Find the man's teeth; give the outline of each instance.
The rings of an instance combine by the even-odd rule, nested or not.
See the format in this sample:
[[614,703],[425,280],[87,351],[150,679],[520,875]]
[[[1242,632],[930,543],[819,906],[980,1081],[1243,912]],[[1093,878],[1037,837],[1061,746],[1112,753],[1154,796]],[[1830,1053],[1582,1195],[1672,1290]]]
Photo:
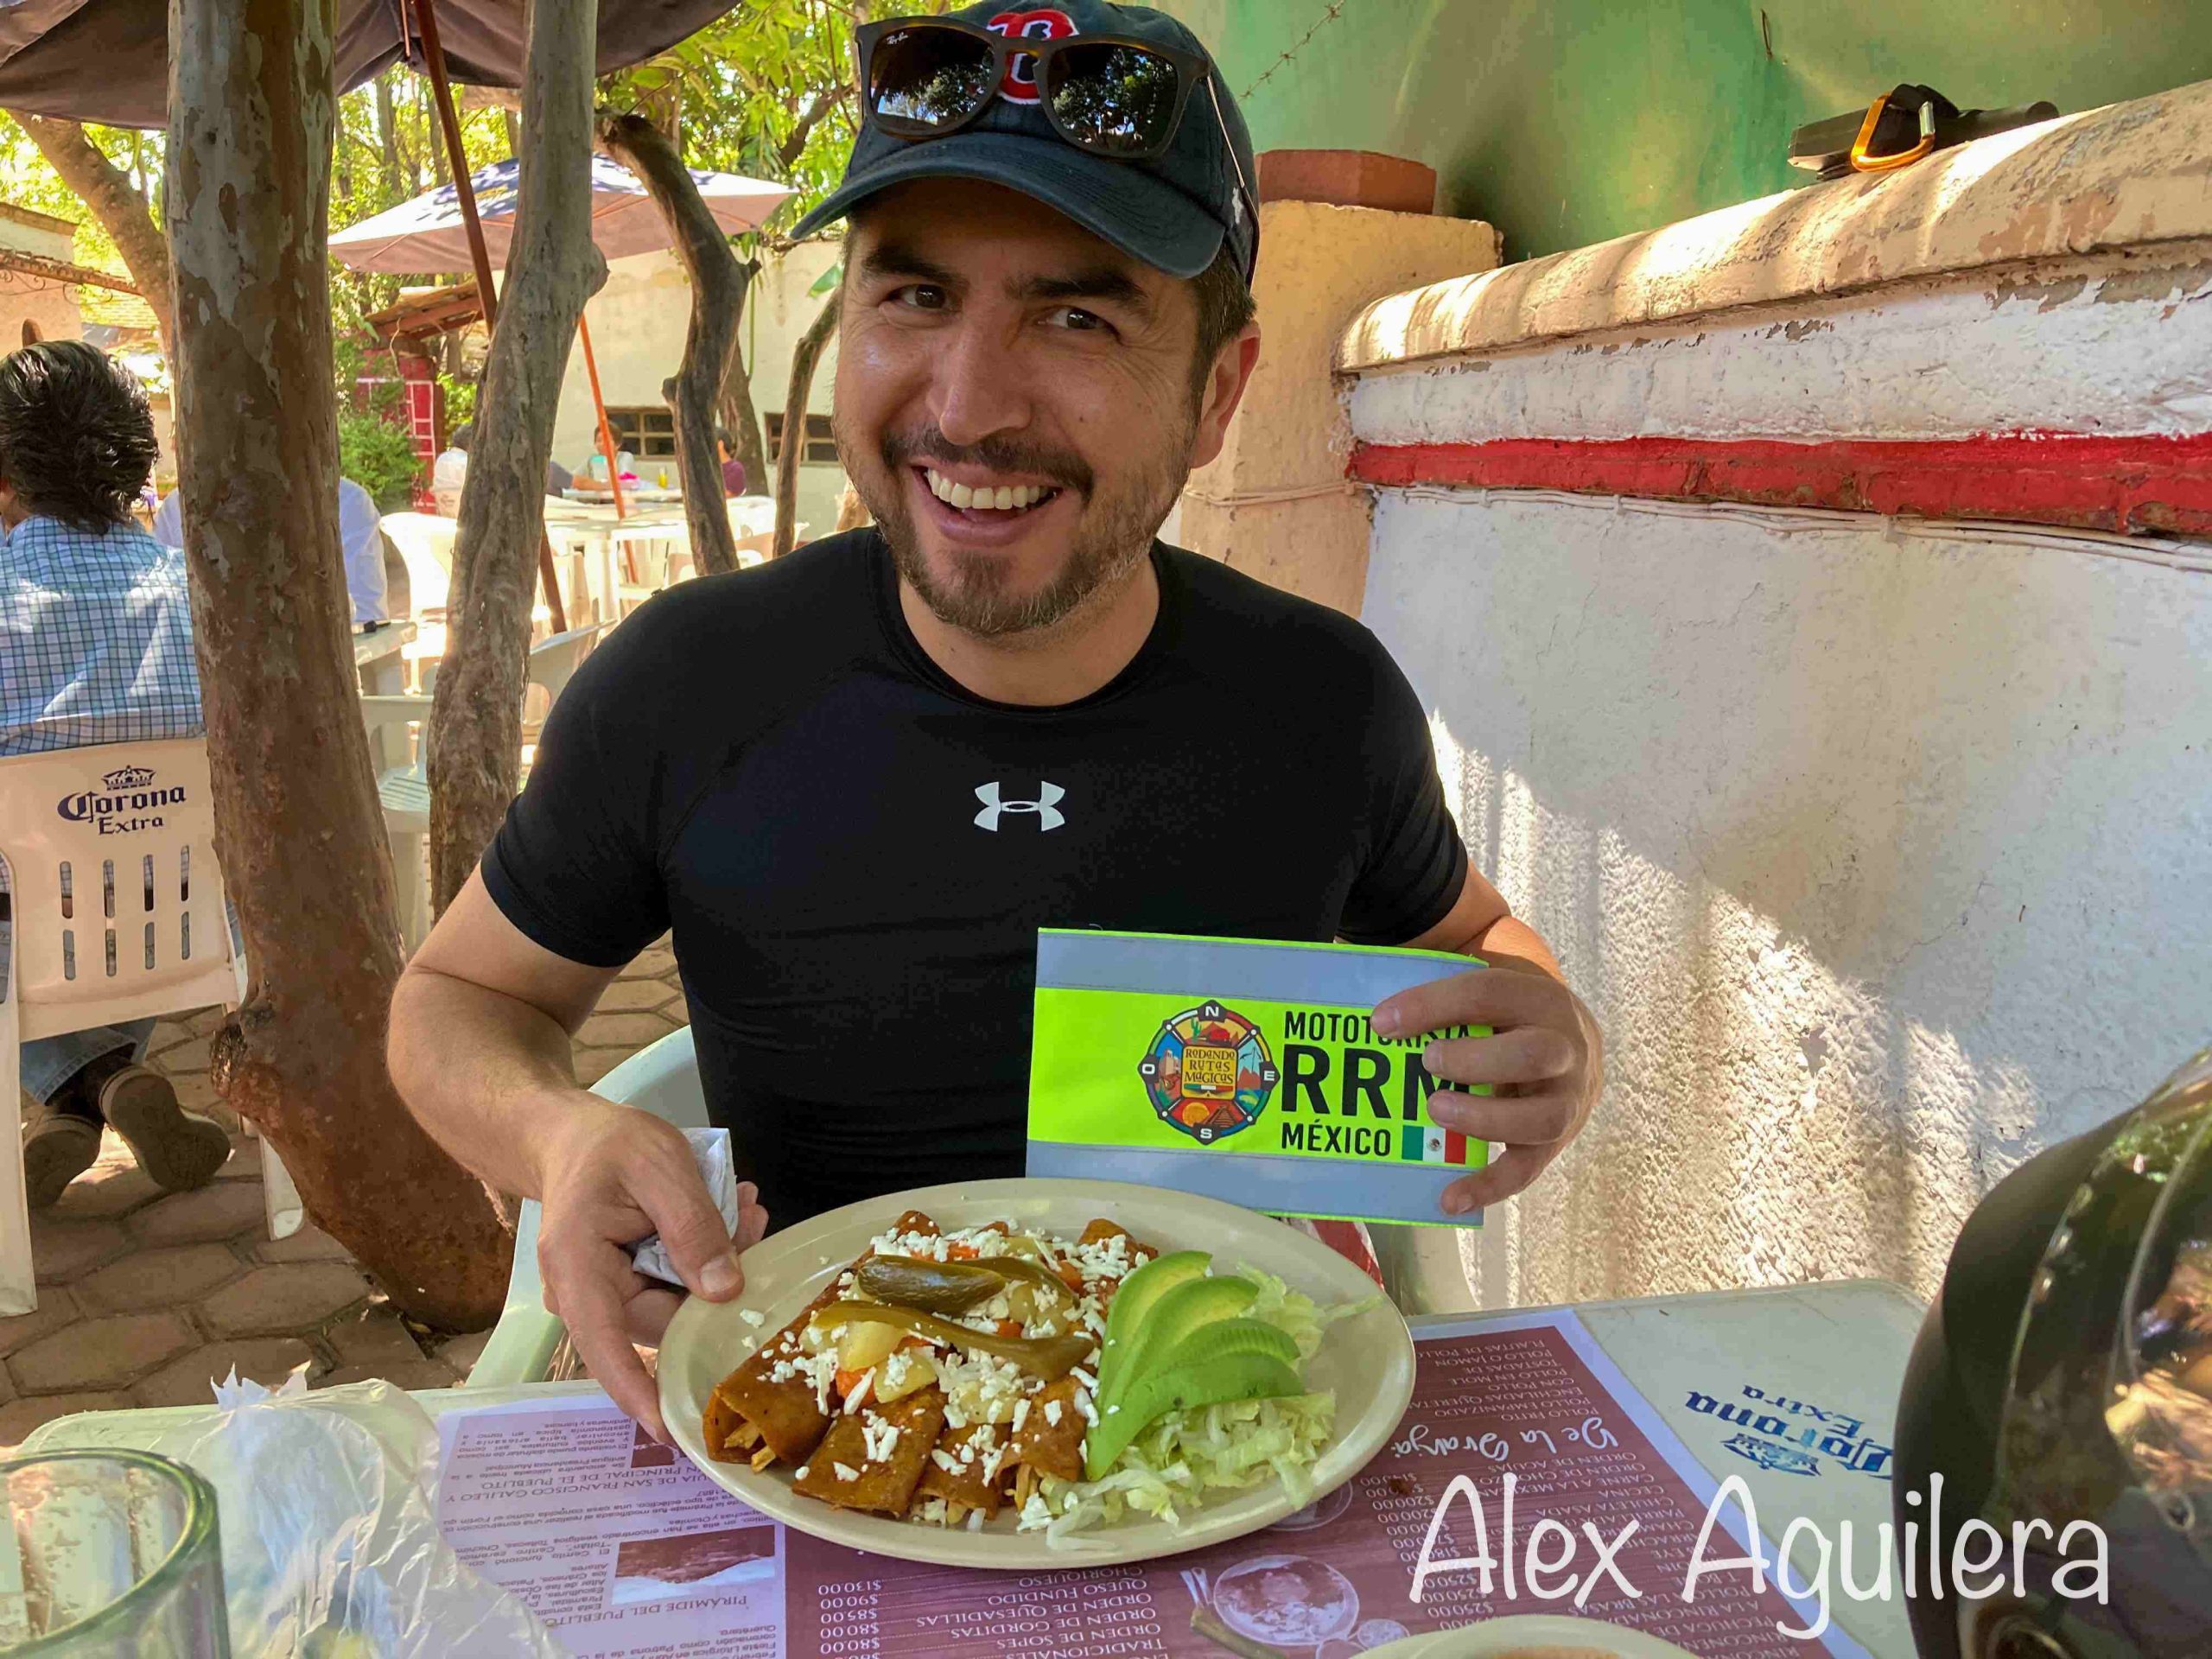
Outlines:
[[1026,509],[1057,493],[1046,486],[973,487],[955,482],[935,470],[925,468],[925,477],[932,493],[955,508],[1009,511]]

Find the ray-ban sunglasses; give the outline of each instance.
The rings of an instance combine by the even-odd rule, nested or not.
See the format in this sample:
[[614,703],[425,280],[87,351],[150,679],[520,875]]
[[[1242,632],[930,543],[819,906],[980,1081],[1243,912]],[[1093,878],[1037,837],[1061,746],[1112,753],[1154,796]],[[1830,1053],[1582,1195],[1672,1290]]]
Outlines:
[[1128,36],[1093,34],[1042,40],[999,35],[974,23],[950,18],[906,17],[867,23],[855,32],[867,118],[885,133],[909,141],[942,137],[967,128],[1009,86],[1033,86],[1033,96],[1055,133],[1077,149],[1108,159],[1141,162],[1157,159],[1170,147],[1193,91],[1204,86],[1248,207],[1255,200],[1215,89],[1211,64],[1203,55]]

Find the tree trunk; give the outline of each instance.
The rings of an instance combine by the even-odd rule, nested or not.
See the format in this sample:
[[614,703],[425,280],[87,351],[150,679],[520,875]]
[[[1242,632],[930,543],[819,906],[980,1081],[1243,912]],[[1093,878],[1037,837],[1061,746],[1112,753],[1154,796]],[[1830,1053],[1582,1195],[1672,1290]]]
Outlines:
[[289,0],[173,0],[168,218],[182,324],[174,365],[182,448],[181,488],[219,850],[253,974],[244,1005],[216,1033],[213,1071],[225,1098],[262,1129],[296,1179],[310,1214],[370,1268],[397,1306],[435,1326],[461,1331],[487,1325],[502,1306],[510,1247],[482,1188],[428,1138],[395,1095],[383,1062],[385,1010],[401,965],[390,858],[358,706],[337,526],[335,415],[327,281],[328,160],[334,110],[330,8]]
[[83,202],[113,241],[155,318],[166,358],[174,364],[176,346],[169,251],[153,219],[146,197],[132,185],[129,175],[109,161],[76,122],[10,112],[65,183]]
[[719,398],[736,353],[749,278],[701,197],[695,181],[664,131],[639,113],[602,117],[598,129],[601,143],[639,177],[659,208],[691,286],[691,311],[679,372],[663,389],[674,413],[680,474],[691,547],[701,575],[734,570],[736,559],[715,431]]
[[836,325],[842,301],[842,283],[828,297],[822,310],[796,345],[790,373],[776,477],[776,527],[773,556],[779,558],[791,551],[796,539],[796,496],[798,468],[806,448],[806,417],[817,364]]
[[535,0],[529,10],[517,210],[505,283],[482,385],[459,515],[448,614],[448,647],[436,681],[429,763],[433,887],[441,911],[461,889],[499,825],[518,785],[521,708],[548,462],[565,362],[587,299],[605,280],[605,264],[591,238],[592,93],[597,15],[595,0]]
[[399,199],[400,163],[391,84],[391,71],[387,70],[374,78],[374,104],[378,138],[383,195],[388,201]]
[[[762,423],[754,406],[741,340],[733,351],[723,385],[720,407],[721,422],[735,441],[735,456],[743,465],[748,494],[770,493],[771,478],[762,433]],[[741,262],[748,289],[758,277],[761,263],[755,257]]]

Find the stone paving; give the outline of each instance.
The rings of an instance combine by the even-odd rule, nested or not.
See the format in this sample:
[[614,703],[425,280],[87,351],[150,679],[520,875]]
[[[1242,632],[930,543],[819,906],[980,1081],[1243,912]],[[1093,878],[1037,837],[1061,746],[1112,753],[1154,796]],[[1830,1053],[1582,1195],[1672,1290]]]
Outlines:
[[[104,1137],[101,1157],[51,1209],[31,1218],[39,1305],[31,1315],[0,1320],[0,1447],[14,1446],[45,1421],[83,1409],[200,1403],[211,1400],[210,1382],[230,1370],[272,1385],[304,1366],[311,1387],[379,1377],[407,1388],[448,1387],[467,1375],[486,1334],[438,1338],[397,1314],[340,1246],[310,1224],[283,1242],[266,1236],[258,1141],[243,1135],[207,1077],[208,1039],[221,1015],[210,1009],[157,1026],[149,1063],[171,1077],[184,1106],[219,1120],[232,1132],[233,1154],[213,1185],[192,1193],[162,1194],[111,1131]],[[686,1020],[672,953],[664,939],[639,957],[612,986],[575,1041],[575,1072],[587,1084]]]

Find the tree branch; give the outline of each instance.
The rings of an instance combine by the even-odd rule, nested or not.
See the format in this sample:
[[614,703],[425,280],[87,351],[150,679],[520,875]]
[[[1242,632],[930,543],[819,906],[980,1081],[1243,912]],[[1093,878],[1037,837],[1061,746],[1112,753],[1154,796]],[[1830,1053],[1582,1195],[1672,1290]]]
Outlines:
[[598,123],[599,141],[642,181],[668,226],[672,245],[689,278],[693,301],[680,371],[669,385],[676,426],[680,474],[692,550],[702,575],[734,570],[736,560],[715,433],[718,402],[739,344],[739,327],[749,287],[749,270],[739,264],[668,134],[643,114],[601,112]]
[[777,518],[773,556],[779,558],[792,550],[796,538],[796,495],[798,467],[805,451],[808,405],[817,362],[836,326],[842,302],[842,280],[794,347],[788,386],[776,479]]
[[813,130],[841,99],[855,90],[851,82],[842,82],[834,87],[817,91],[804,111],[778,149],[778,161],[786,174],[795,166],[803,154]]
[[10,112],[62,181],[79,198],[115,244],[142,296],[155,315],[166,359],[175,362],[175,315],[169,251],[162,232],[154,225],[148,200],[91,140],[81,124],[69,120]]

